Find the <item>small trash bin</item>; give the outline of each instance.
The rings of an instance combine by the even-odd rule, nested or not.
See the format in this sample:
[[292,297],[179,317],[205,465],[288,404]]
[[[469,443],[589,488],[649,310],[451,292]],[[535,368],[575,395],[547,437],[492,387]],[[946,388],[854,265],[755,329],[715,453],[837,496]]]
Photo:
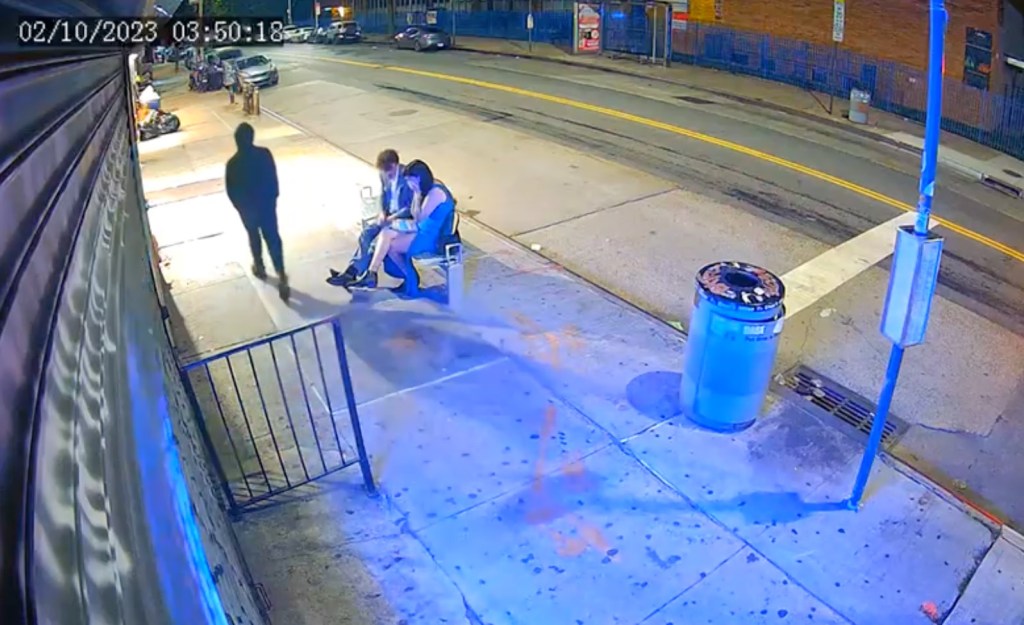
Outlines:
[[696,291],[686,346],[680,394],[680,406],[687,417],[702,427],[724,432],[741,430],[755,423],[768,389],[784,317],[784,285],[778,277],[763,268],[740,262],[717,262],[702,268],[696,276]]
[[868,116],[871,99],[871,93],[855,88],[850,91],[849,111],[848,118],[851,122],[859,124],[866,124],[868,121]]

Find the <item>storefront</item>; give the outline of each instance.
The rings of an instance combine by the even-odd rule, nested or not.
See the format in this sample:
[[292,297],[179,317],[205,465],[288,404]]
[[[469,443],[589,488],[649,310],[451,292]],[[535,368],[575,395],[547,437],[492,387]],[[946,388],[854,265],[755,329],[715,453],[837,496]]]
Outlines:
[[[4,208],[4,227],[0,229],[0,351],[3,370],[0,387],[0,554],[0,607],[6,623],[259,623],[262,619],[207,464],[164,325],[153,265],[135,145],[133,78],[126,49],[23,48],[12,38],[0,42],[0,203]],[[54,3],[70,17],[147,14],[153,6],[132,0]],[[0,0],[3,17],[30,15],[35,8],[16,0]]]

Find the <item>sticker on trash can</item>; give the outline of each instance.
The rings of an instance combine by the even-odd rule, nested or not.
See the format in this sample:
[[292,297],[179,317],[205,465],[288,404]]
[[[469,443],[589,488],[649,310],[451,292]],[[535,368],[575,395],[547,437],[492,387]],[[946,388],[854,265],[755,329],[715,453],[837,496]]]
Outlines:
[[750,336],[759,335],[763,335],[766,330],[766,325],[746,325],[743,330],[744,335]]
[[780,318],[776,323],[774,327],[773,334],[777,335],[781,333],[783,329],[784,323],[784,318]]

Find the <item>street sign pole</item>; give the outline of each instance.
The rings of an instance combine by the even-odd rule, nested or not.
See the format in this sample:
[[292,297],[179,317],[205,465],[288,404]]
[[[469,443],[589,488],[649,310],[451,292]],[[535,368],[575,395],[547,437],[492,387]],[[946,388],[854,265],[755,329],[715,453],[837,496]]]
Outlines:
[[456,11],[455,0],[449,0],[451,28],[451,43],[452,47],[456,47]]
[[533,0],[529,0],[528,5],[527,23],[528,41],[528,50],[532,53],[533,40],[534,18],[532,8],[533,10]]
[[845,0],[833,0],[833,47],[830,72],[829,99],[828,114],[833,115],[834,105],[836,64],[839,44],[843,42],[845,33]]
[[905,348],[923,342],[933,296],[937,284],[943,239],[930,232],[930,220],[937,170],[937,154],[940,141],[944,55],[944,38],[948,15],[943,0],[929,0],[930,31],[928,59],[928,82],[925,135],[916,219],[913,228],[900,228],[897,233],[896,247],[890,271],[890,281],[882,319],[882,333],[893,343],[885,377],[868,442],[848,505],[852,509],[859,509],[874,461],[878,451],[899,375]]

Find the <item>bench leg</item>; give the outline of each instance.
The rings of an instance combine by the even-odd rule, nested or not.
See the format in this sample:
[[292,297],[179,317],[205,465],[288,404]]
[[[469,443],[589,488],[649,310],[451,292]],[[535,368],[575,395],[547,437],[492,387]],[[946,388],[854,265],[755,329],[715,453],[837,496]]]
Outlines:
[[461,311],[463,305],[464,287],[463,263],[459,262],[452,262],[447,265],[445,271],[446,275],[447,303],[449,308],[456,312]]

